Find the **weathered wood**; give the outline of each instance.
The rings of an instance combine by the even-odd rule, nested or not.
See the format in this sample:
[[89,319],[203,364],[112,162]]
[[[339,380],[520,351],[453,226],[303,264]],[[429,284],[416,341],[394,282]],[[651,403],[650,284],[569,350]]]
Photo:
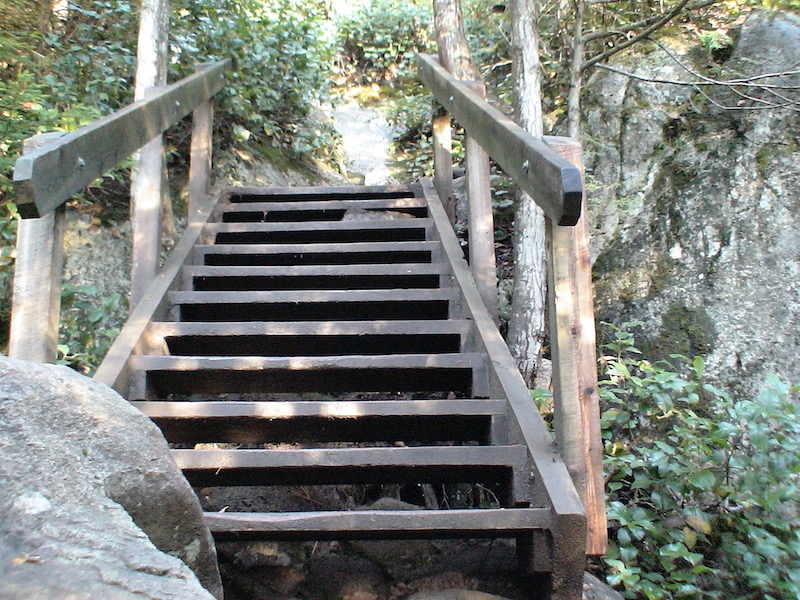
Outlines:
[[323,200],[392,199],[414,197],[418,191],[418,186],[414,185],[396,184],[380,186],[338,186],[312,187],[307,186],[289,187],[244,187],[228,188],[224,190],[223,197],[227,193],[231,203],[261,201],[267,202],[274,201],[310,201]]
[[246,304],[269,303],[326,303],[330,302],[345,303],[383,302],[387,301],[402,302],[420,302],[442,300],[455,300],[458,296],[457,290],[440,289],[438,290],[377,290],[373,291],[357,290],[293,291],[225,292],[201,292],[179,291],[169,293],[170,303],[183,305],[192,304]]
[[396,511],[323,511],[300,513],[205,513],[205,519],[216,540],[239,539],[289,540],[348,539],[378,539],[451,538],[455,537],[486,538],[514,537],[518,533],[534,529],[548,529],[551,525],[550,513],[544,509],[506,509],[428,511],[424,510]]
[[135,307],[154,278],[158,267],[161,245],[161,211],[163,187],[162,177],[163,161],[163,137],[159,135],[140,149],[137,167],[133,179],[131,192],[132,200],[131,218],[132,232],[132,246],[130,306]]
[[467,320],[427,321],[367,321],[281,322],[266,323],[260,322],[237,322],[233,321],[221,323],[185,322],[152,322],[148,328],[148,334],[157,340],[169,336],[205,336],[302,335],[329,336],[352,335],[415,335],[419,333],[436,334],[455,334],[466,336],[472,326],[472,322]]
[[468,226],[470,267],[481,297],[495,324],[499,325],[496,266],[494,242],[494,227],[488,155],[472,136],[466,135],[465,148],[467,170]]
[[286,231],[290,232],[345,231],[380,230],[389,231],[423,229],[431,225],[431,219],[403,219],[387,221],[356,221],[334,222],[293,222],[271,223],[217,223],[209,224],[205,227],[209,233],[250,233],[254,232],[263,233]]
[[331,419],[351,419],[363,416],[384,417],[409,416],[446,416],[450,415],[485,416],[505,413],[506,400],[487,400],[463,399],[455,400],[326,401],[279,402],[237,402],[233,401],[209,402],[171,402],[135,401],[130,403],[149,417],[159,419],[185,419],[247,417],[258,419],[286,419],[315,417]]
[[582,192],[581,173],[542,142],[528,133],[499,111],[489,105],[463,83],[454,78],[432,57],[420,55],[418,59],[419,77],[449,112],[521,188],[529,194],[551,219],[562,225],[574,225],[580,215]]
[[[556,291],[555,304],[562,304],[562,299],[573,306],[568,319],[557,308],[559,327],[563,328],[557,338],[560,350],[567,344],[571,346],[572,369],[558,375],[562,396],[567,390],[576,395],[579,414],[579,439],[570,441],[578,445],[576,451],[582,453],[584,470],[582,497],[587,513],[588,536],[586,553],[590,555],[603,555],[607,550],[607,529],[602,462],[603,451],[601,433],[596,358],[596,338],[588,227],[584,201],[583,215],[574,228],[562,230],[553,239],[559,238],[560,252],[554,247],[553,255],[554,269],[568,270],[569,279]],[[581,144],[572,139],[548,137],[545,141],[580,170],[584,170]]]
[[274,266],[239,266],[235,267],[203,266],[190,266],[184,268],[184,273],[189,277],[248,277],[265,276],[272,277],[276,276],[285,277],[330,277],[354,275],[390,276],[403,275],[440,275],[446,272],[445,267],[440,264],[411,264],[394,265],[390,264],[362,265],[330,265]]
[[502,394],[508,398],[510,414],[518,426],[519,435],[529,449],[537,481],[547,495],[536,500],[551,504],[554,513],[564,515],[584,515],[583,507],[561,457],[552,443],[552,439],[542,418],[531,400],[529,390],[520,375],[504,341],[484,306],[464,260],[460,245],[451,229],[447,225],[447,217],[430,180],[424,179],[422,185],[428,199],[431,215],[435,222],[446,254],[465,299],[465,307],[472,318],[489,359],[490,372],[494,375],[499,386],[498,395]]
[[[12,358],[50,363],[54,362],[57,352],[63,263],[64,213],[63,208],[38,219],[20,220],[17,231],[17,255],[14,274],[8,352]],[[38,135],[25,141],[23,149],[26,154],[62,137],[62,132]]]
[[[209,100],[199,104],[193,111],[189,177],[188,220],[192,222],[201,215],[202,202],[210,192],[210,179],[212,155],[213,105]],[[211,65],[198,65],[195,70],[200,73]]]
[[25,218],[36,217],[50,212],[80,190],[174,124],[223,87],[225,72],[230,69],[231,61],[221,61],[208,69],[168,86],[150,99],[135,103],[115,113],[65,135],[58,140],[18,159],[14,171],[15,195],[21,215]]
[[375,209],[398,210],[409,208],[421,208],[427,206],[423,198],[408,197],[382,199],[366,198],[317,200],[313,201],[301,201],[239,202],[221,205],[220,209],[223,214],[228,213],[256,211],[266,211],[327,210],[346,210],[350,209],[361,210]]
[[448,114],[434,116],[432,124],[433,136],[434,180],[437,191],[444,204],[450,222],[454,224],[456,219],[455,210],[455,196],[453,186],[452,130],[451,119]]
[[467,369],[483,367],[484,355],[475,353],[460,353],[461,354],[395,355],[371,356],[324,356],[265,357],[251,356],[234,357],[222,356],[203,357],[185,356],[134,356],[130,358],[133,369],[144,371],[192,372],[205,370],[214,371],[254,371],[259,372],[272,369],[279,370],[311,370],[342,369],[346,370],[377,369],[397,370],[402,369],[423,369],[428,368]]
[[271,450],[172,450],[172,457],[193,485],[207,486],[220,485],[290,485],[364,483],[499,483],[510,484],[512,468],[524,465],[526,453],[523,446],[436,446],[432,447],[399,447],[291,449]]

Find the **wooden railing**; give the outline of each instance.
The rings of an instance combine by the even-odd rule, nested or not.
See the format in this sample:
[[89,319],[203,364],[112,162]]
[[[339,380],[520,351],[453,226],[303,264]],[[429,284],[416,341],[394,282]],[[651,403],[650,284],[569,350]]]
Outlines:
[[[432,56],[420,55],[418,62],[419,77],[448,113],[434,118],[435,183],[439,196],[445,201],[452,196],[452,156],[449,149],[451,115],[463,128],[468,137],[495,160],[500,166],[544,211],[550,241],[548,259],[548,296],[553,377],[554,427],[557,445],[585,508],[587,519],[587,555],[605,554],[607,540],[597,379],[593,299],[583,179],[583,163],[581,145],[572,139],[551,137],[539,141],[471,90],[470,84],[453,78]],[[497,297],[493,282],[494,248],[491,201],[484,196],[490,188],[487,174],[469,190],[469,218],[484,224],[479,228],[470,228],[470,265],[482,298]],[[467,144],[465,157],[468,180],[471,165],[475,164]],[[492,270],[492,278],[484,277],[487,268]]]
[[[17,237],[17,259],[15,271],[9,344],[9,355],[16,358],[53,363],[56,355],[63,257],[64,203],[79,191],[192,112],[193,120],[190,179],[189,221],[198,217],[198,204],[208,194],[211,139],[211,98],[223,87],[225,74],[231,67],[230,60],[199,66],[196,73],[164,88],[154,88],[147,98],[68,134],[46,134],[28,141],[24,155],[17,160],[14,171],[15,198],[21,217]],[[145,228],[134,222],[134,229],[147,229],[152,243],[140,250],[134,249],[134,254],[149,253],[150,257],[134,256],[132,262],[155,262],[158,252],[159,233],[157,227]],[[132,290],[132,298],[140,297],[141,290]]]

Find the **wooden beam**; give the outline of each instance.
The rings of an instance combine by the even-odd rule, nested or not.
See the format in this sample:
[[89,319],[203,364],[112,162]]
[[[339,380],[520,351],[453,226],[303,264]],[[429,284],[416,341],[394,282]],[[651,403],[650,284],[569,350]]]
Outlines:
[[[192,121],[192,132],[190,158],[189,187],[188,218],[190,222],[199,217],[203,198],[207,197],[210,191],[210,178],[212,155],[213,105],[209,100],[197,106],[194,110]],[[209,65],[198,65],[197,72],[202,72]]]
[[[17,233],[17,256],[13,284],[12,309],[8,352],[10,357],[19,359],[50,363],[55,361],[57,350],[63,264],[64,212],[63,208],[37,219],[24,219],[19,222]],[[62,137],[64,133],[49,133],[32,137],[24,143],[25,154]]]
[[165,88],[151,98],[138,102],[62,137],[58,140],[18,159],[14,171],[15,198],[22,218],[38,217],[52,211],[77,192],[177,122],[223,87],[225,74],[231,67],[231,61],[225,60]]
[[[574,228],[552,226],[551,279],[551,336],[553,352],[555,409],[555,420],[559,444],[570,471],[575,481],[587,512],[587,555],[603,555],[607,549],[607,530],[602,463],[602,446],[596,358],[596,340],[588,228],[585,212]],[[544,140],[557,152],[583,171],[582,149],[580,143],[569,138],[548,137]]]
[[567,161],[559,156],[543,142],[535,138],[481,98],[464,83],[451,76],[434,57],[418,55],[419,77],[445,108],[488,153],[534,200],[554,222],[563,225],[574,225],[579,218],[583,191],[581,173]]
[[452,131],[450,114],[434,115],[432,125],[433,132],[434,164],[434,180],[437,191],[444,203],[449,220],[454,224],[456,220],[455,209],[455,197],[453,187]]

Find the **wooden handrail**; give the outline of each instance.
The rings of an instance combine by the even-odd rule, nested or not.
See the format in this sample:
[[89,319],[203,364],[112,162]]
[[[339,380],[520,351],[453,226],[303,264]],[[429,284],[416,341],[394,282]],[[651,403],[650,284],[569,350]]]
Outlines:
[[[566,138],[536,139],[473,91],[470,83],[456,79],[432,56],[418,55],[419,77],[442,105],[464,129],[545,212],[548,237],[551,241],[548,259],[548,293],[552,358],[554,370],[553,389],[555,436],[559,451],[586,510],[586,554],[600,555],[606,552],[607,539],[602,470],[602,454],[595,360],[594,314],[584,196],[582,151],[579,142]],[[434,147],[436,154],[436,188],[446,201],[453,184],[445,180],[451,172],[446,143],[449,116],[434,118]],[[472,255],[473,230],[470,230],[470,265],[479,288],[482,257]],[[474,205],[470,197],[470,217],[491,221],[491,209]],[[522,431],[537,424],[519,417]],[[481,290],[483,298],[497,294],[493,287]]]
[[418,55],[418,68],[419,78],[451,115],[488,153],[519,186],[532,197],[550,219],[559,225],[575,225],[580,217],[583,192],[582,174],[578,169],[557,154],[542,141],[538,140],[484,100],[468,87],[467,83],[457,80],[442,67],[437,59],[428,55]]
[[21,157],[16,161],[13,176],[16,203],[22,218],[36,218],[50,213],[87,185],[177,122],[219,91],[224,84],[224,75],[231,67],[231,60],[225,60],[210,65],[196,73],[164,88],[145,100],[137,102],[62,137],[57,140]]

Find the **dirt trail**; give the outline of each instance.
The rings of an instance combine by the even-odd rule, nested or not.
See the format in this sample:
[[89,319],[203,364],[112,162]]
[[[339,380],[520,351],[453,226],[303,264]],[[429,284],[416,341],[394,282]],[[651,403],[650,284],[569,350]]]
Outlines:
[[332,115],[336,129],[342,137],[342,142],[346,157],[346,167],[351,176],[355,174],[363,175],[365,185],[379,185],[397,183],[389,171],[388,164],[393,131],[382,112],[374,108],[362,107],[354,100],[349,100],[334,109]]

